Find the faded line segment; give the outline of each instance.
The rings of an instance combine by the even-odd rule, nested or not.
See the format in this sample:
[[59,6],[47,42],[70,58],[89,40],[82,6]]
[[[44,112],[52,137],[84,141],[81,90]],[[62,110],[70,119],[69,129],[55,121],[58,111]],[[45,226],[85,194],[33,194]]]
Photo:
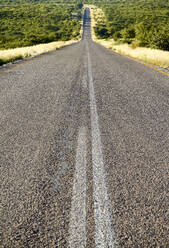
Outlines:
[[79,131],[78,142],[77,152],[76,157],[75,173],[74,178],[73,193],[71,209],[70,217],[69,230],[69,234],[68,247],[71,248],[81,248],[86,247],[86,161],[87,147],[86,140],[87,134],[86,127],[81,127]]
[[111,248],[115,247],[114,233],[111,222],[109,210],[110,209],[110,205],[105,179],[105,172],[104,168],[102,148],[101,141],[99,126],[97,110],[94,90],[91,64],[89,51],[87,47],[88,59],[88,67],[89,89],[90,103],[91,119],[92,141],[92,153],[93,173],[94,187],[93,191],[94,201],[94,207],[95,229],[95,238],[96,248]]

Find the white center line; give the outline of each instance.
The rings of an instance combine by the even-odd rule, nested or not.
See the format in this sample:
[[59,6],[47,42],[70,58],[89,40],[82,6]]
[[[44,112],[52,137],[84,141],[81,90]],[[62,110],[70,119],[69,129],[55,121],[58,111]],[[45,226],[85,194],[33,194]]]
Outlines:
[[94,203],[94,207],[95,229],[95,238],[96,248],[111,248],[115,247],[114,233],[111,222],[110,213],[109,214],[110,204],[106,184],[105,177],[105,173],[103,159],[102,147],[99,127],[97,110],[94,90],[91,63],[88,46],[87,48],[88,58],[88,67],[89,89],[90,103],[91,119],[92,141],[92,154],[93,172],[94,190],[93,188]]
[[87,75],[84,75],[82,79],[82,85],[85,90],[87,87]]
[[73,248],[81,248],[86,247],[86,159],[87,149],[86,138],[87,132],[85,127],[81,127],[79,131],[78,142],[77,152],[76,157],[75,173],[74,178],[73,193],[71,209],[70,217],[69,230],[69,234],[68,247]]

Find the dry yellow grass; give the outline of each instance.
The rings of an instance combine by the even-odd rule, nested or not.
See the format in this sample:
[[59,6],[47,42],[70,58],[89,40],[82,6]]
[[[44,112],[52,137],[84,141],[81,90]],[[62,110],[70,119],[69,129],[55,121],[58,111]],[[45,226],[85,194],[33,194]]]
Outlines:
[[11,49],[5,50],[0,50],[0,62],[3,63],[7,62],[12,61],[19,58],[33,57],[41,54],[55,50],[65,46],[69,45],[78,41],[79,40],[72,40],[68,41],[63,41],[53,42],[45,44],[41,44],[33,46],[18,48]]
[[156,49],[147,48],[143,47],[139,47],[133,48],[129,45],[128,44],[124,44],[116,45],[115,41],[112,39],[107,40],[101,39],[97,39],[97,38],[94,32],[94,28],[96,24],[100,17],[104,19],[104,15],[101,9],[93,5],[88,5],[86,6],[90,8],[91,14],[91,18],[92,36],[93,40],[109,49],[111,49],[118,53],[132,57],[154,65],[159,66],[164,68],[168,68],[169,66],[169,52]]
[[112,49],[121,54],[122,54],[138,59],[142,60],[147,63],[148,63],[165,68],[168,68],[169,66],[169,52],[156,49],[146,48],[142,47],[138,47],[134,49],[132,48],[127,44],[122,44],[120,45],[114,45],[113,44]]

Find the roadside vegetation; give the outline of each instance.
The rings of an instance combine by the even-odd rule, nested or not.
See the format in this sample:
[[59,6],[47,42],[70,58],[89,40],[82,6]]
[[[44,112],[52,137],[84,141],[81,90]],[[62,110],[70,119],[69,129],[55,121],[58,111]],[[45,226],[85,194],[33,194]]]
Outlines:
[[64,4],[61,2],[59,5],[56,1],[52,1],[16,0],[0,0],[0,65],[20,59],[27,57],[34,56],[46,52],[51,51],[78,41],[81,35],[82,9],[83,5],[78,3]]
[[80,22],[81,20],[81,8],[77,5],[63,5],[53,3],[37,2],[30,3],[26,2],[26,3],[15,3],[4,4],[0,3],[0,49],[6,49],[20,47],[30,46],[42,43],[48,43],[54,41],[65,41],[74,39],[78,39],[81,26]]
[[105,22],[97,25],[96,30],[96,34],[101,37],[107,38],[111,37],[115,40],[121,40],[129,44],[132,44],[133,47],[140,46],[147,47],[169,51],[169,1],[163,0],[126,0],[124,1],[112,1],[111,6],[102,6],[103,11],[105,15]]
[[125,0],[127,1],[112,1],[112,5],[104,5],[96,6],[90,5],[91,12],[92,16],[92,23],[94,36],[94,40],[110,49],[117,51],[119,53],[127,55],[161,67],[169,67],[169,25],[168,27],[169,19],[169,5],[168,1],[161,1],[157,0],[152,2],[151,0],[141,1]]

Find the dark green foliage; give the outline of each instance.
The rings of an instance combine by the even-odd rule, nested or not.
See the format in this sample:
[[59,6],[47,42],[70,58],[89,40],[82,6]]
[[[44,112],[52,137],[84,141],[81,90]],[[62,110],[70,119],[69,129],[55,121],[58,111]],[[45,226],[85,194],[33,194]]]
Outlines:
[[152,48],[158,48],[162,50],[166,50],[169,51],[169,30],[168,28],[164,29],[166,28],[162,28],[161,30],[157,31],[155,35],[152,35]]
[[95,28],[95,33],[97,37],[108,38],[109,36],[108,31],[105,25],[103,24],[99,24],[101,25],[97,25]]
[[[118,39],[122,39],[130,43],[134,41],[141,46],[143,46],[165,50],[169,50],[169,1],[167,0],[109,0],[108,4],[102,5],[100,0],[95,0],[103,10],[105,14],[106,18],[104,25],[106,30],[103,32],[97,32],[98,38],[105,38],[105,33],[110,38]],[[101,28],[99,23],[96,27],[96,30]]]
[[120,31],[116,31],[115,33],[114,31],[113,38],[115,41],[116,41],[121,38],[122,38],[121,32]]
[[12,0],[10,1],[0,0],[0,49],[5,49],[18,47],[35,45],[41,43],[46,43],[61,40],[66,41],[78,37],[81,26],[80,24],[81,18],[81,11],[82,4],[80,3],[65,5],[61,4],[57,4],[53,1],[22,1],[16,0],[18,1]]
[[125,28],[120,32],[123,39],[131,39],[135,38],[135,30],[134,26],[132,27]]
[[145,22],[141,22],[135,25],[135,27],[136,36],[137,40],[141,41],[140,42],[140,45],[143,46],[148,46],[149,42],[151,39],[150,35],[152,26],[151,25],[151,24]]

